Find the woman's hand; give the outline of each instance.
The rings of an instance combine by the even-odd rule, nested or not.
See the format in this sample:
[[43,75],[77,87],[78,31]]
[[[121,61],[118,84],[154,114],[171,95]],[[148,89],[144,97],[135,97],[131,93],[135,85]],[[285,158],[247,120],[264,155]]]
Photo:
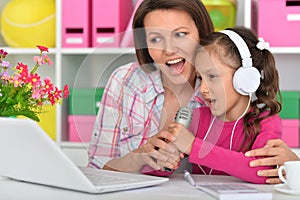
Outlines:
[[265,181],[268,183],[274,184],[278,183],[282,183],[278,177],[278,168],[275,166],[282,165],[283,165],[284,162],[292,160],[299,160],[299,157],[290,149],[286,143],[285,143],[280,139],[272,139],[267,141],[266,145],[262,148],[249,151],[245,153],[246,157],[267,156],[266,158],[261,158],[254,160],[253,160],[249,163],[250,167],[265,166],[274,166],[274,169],[264,170],[259,170],[258,173],[259,176],[263,176],[270,177]]
[[188,155],[189,155],[191,150],[192,144],[195,138],[195,136],[183,125],[179,123],[171,123],[168,128],[168,131],[173,134],[173,135],[176,139],[173,142],[180,152],[184,153]]
[[142,160],[142,165],[148,165],[154,169],[156,170],[160,170],[165,166],[174,166],[174,158],[178,158],[179,154],[179,153],[175,146],[173,145],[168,144],[174,140],[175,140],[175,137],[170,133],[166,131],[162,131],[147,139],[147,142],[141,147],[133,151],[134,153],[138,153],[138,155],[139,159],[136,160]]

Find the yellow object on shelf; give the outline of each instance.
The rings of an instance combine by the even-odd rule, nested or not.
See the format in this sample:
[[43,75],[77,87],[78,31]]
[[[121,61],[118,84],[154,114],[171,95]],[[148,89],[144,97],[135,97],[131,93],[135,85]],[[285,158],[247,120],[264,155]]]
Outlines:
[[[48,105],[43,105],[44,112],[38,115],[39,119],[40,117],[40,122],[37,123],[42,127],[42,128],[49,136],[51,139],[55,140],[56,138],[56,106]],[[17,116],[17,118],[26,118],[23,116]]]
[[55,47],[55,0],[10,0],[5,6],[2,11],[1,18],[1,33],[5,42],[11,47],[22,48],[33,48],[37,45],[41,45],[49,47]]
[[202,0],[203,3],[208,11],[211,18],[213,22],[215,30],[216,31],[222,30],[231,27],[235,27],[236,17],[237,4],[236,0]]

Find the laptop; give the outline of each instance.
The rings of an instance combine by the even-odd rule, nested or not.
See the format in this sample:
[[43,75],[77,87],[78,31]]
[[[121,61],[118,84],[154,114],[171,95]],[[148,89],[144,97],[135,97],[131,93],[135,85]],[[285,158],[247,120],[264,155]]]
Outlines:
[[165,177],[158,177],[147,175],[131,173],[119,172],[90,168],[82,168],[78,167],[64,154],[60,148],[43,130],[36,122],[30,119],[8,118],[0,118],[0,176],[6,177],[11,179],[33,183],[72,190],[90,193],[102,193],[133,189],[157,185],[170,180]]

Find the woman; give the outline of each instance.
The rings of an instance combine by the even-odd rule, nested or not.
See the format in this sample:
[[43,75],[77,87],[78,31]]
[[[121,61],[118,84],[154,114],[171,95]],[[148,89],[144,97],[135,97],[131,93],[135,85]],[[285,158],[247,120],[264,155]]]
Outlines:
[[[177,84],[169,78],[162,73],[168,65],[162,61],[158,60],[159,55],[155,54],[155,45],[153,44],[148,48],[150,35],[146,35],[146,24],[149,28],[153,25],[146,22],[160,21],[165,20],[163,24],[155,26],[160,29],[161,37],[151,38],[154,40],[160,40],[165,41],[166,32],[172,32],[178,36],[182,36],[190,38],[189,44],[200,40],[202,36],[213,32],[213,25],[207,12],[200,0],[144,0],[136,12],[133,24],[136,53],[138,59],[138,63],[131,63],[125,66],[118,68],[111,76],[106,86],[101,105],[98,114],[89,151],[90,160],[89,167],[101,168],[122,171],[126,171],[133,172],[140,171],[143,165],[148,165],[157,170],[161,169],[161,166],[157,165],[157,160],[165,161],[166,157],[159,152],[158,149],[171,148],[166,150],[180,156],[175,148],[169,147],[166,142],[161,140],[162,137],[169,137],[169,141],[173,139],[170,135],[166,136],[160,131],[164,129],[165,125],[173,121],[175,113],[180,105],[187,105],[192,108],[201,106],[201,101],[198,97],[199,88],[199,80],[196,79],[195,73],[191,63],[192,58],[188,55],[192,49],[183,45],[174,45],[169,47],[169,51],[163,51],[163,46],[158,46],[157,52],[174,62],[174,58],[185,58],[184,69],[189,67],[189,72],[184,71],[186,75],[181,75],[189,80],[189,84],[183,84],[181,79]],[[195,27],[191,30],[181,30],[182,23],[186,26],[191,27]],[[163,15],[169,13],[176,15],[170,19]],[[182,16],[177,14],[178,12],[184,16],[187,21],[180,22]],[[172,42],[172,37],[167,37],[169,42]],[[268,165],[276,165],[273,162]],[[197,32],[198,37],[194,37]],[[177,48],[177,50],[172,50],[172,48]],[[180,92],[186,90],[184,94]],[[167,49],[168,43],[165,43]],[[172,167],[176,169],[177,165]],[[172,166],[171,162],[168,163]]]
[[170,162],[171,168],[176,168],[179,163],[180,155],[176,148],[168,145],[166,141],[161,140],[162,137],[172,140],[172,135],[166,135],[162,132],[170,122],[172,122],[179,107],[186,106],[193,108],[201,106],[201,102],[197,94],[199,85],[192,62],[195,48],[200,41],[201,37],[213,31],[213,26],[210,18],[203,4],[198,0],[144,0],[136,11],[133,22],[135,45],[138,63],[131,63],[117,69],[111,76],[108,82],[102,99],[102,103],[98,113],[97,120],[99,126],[95,126],[89,151],[90,161],[89,166],[93,167],[113,170],[135,172],[141,170],[143,166],[147,165],[157,170],[162,168],[157,164],[158,160],[166,161],[167,157],[157,150],[162,149],[170,152],[178,162],[174,165]]

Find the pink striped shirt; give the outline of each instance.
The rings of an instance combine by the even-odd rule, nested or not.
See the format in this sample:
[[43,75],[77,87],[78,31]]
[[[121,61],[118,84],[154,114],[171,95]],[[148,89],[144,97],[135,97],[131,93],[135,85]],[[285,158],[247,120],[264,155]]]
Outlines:
[[[145,73],[143,69],[136,63],[131,63],[118,68],[114,71],[109,79],[104,92],[94,128],[89,150],[89,166],[92,167],[102,168],[106,162],[114,158],[123,156],[144,144],[146,139],[158,133],[161,113],[164,101],[164,89],[162,85],[161,78],[159,70],[149,73]],[[199,82],[197,79],[194,96],[191,99],[188,106],[193,109],[202,105],[199,99]]]

